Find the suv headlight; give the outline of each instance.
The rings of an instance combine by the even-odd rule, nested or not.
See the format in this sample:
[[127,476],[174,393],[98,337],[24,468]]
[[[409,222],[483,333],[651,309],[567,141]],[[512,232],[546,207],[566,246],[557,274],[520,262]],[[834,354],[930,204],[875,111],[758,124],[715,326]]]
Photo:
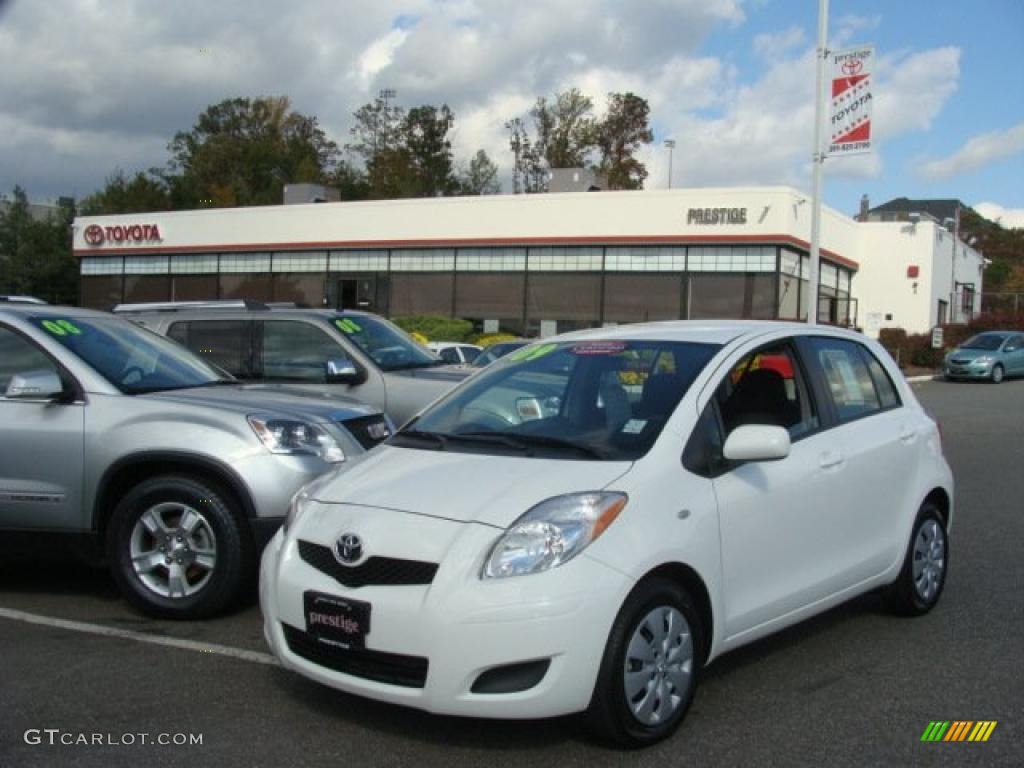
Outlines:
[[611,524],[626,505],[628,498],[625,493],[595,491],[558,496],[545,500],[528,511],[513,524],[493,546],[482,571],[481,578],[499,578],[543,572],[569,561],[599,537]]
[[250,425],[262,442],[272,453],[290,455],[314,455],[329,463],[338,463],[345,460],[345,454],[335,438],[318,425],[308,422],[259,414],[247,416]]

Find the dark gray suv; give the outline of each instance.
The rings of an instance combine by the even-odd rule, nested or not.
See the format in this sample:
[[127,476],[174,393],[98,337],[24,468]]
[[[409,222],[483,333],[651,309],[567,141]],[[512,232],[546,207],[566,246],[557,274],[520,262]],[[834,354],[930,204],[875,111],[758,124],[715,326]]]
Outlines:
[[402,424],[471,373],[464,368],[450,365],[417,343],[407,334],[385,318],[365,312],[306,309],[242,301],[120,305],[115,312],[181,343],[200,356],[243,380],[284,383],[317,392],[344,394],[381,408],[398,424]]
[[122,318],[87,310],[5,301],[0,312],[0,541],[46,534],[73,539],[107,562],[124,595],[142,610],[165,617],[196,618],[221,612],[255,574],[259,551],[280,524],[293,494],[304,484],[339,463],[356,458],[391,435],[392,424],[379,409],[346,398],[317,395],[302,390],[240,383],[173,342]]

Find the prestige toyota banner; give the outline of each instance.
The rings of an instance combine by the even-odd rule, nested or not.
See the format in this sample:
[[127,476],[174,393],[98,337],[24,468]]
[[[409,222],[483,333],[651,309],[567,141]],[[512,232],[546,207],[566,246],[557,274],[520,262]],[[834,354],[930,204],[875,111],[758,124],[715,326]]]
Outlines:
[[831,53],[831,94],[829,118],[829,142],[827,156],[842,156],[870,152],[872,148],[871,128],[873,99],[871,70],[875,50],[871,47],[859,47]]

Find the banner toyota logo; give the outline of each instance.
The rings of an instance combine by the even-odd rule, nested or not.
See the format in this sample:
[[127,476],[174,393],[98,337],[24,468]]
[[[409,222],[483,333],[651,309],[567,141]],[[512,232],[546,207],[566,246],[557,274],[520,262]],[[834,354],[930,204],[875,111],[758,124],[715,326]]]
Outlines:
[[101,226],[93,224],[85,228],[84,233],[84,240],[90,245],[101,245],[104,241],[104,233]]
[[863,61],[860,59],[848,59],[842,63],[841,68],[844,74],[848,76],[853,76],[859,74],[863,68]]

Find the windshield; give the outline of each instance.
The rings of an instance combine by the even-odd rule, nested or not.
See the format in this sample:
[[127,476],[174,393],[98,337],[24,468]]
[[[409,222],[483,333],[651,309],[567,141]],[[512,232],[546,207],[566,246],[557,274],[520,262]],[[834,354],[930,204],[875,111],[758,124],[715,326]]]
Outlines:
[[401,329],[384,319],[367,315],[340,315],[328,321],[385,371],[390,371],[443,365],[445,362],[418,344]]
[[964,349],[997,350],[1006,338],[1006,335],[1000,334],[980,334],[973,337],[960,346]]
[[649,450],[685,392],[719,347],[715,345],[675,342],[610,340],[537,344],[515,351],[466,382],[396,435],[391,444],[401,447],[578,459],[635,460]]
[[480,353],[473,359],[472,363],[474,367],[485,367],[496,360],[516,349],[522,348],[530,342],[523,341],[521,342],[499,342],[487,348]]
[[89,365],[121,392],[131,394],[186,388],[233,381],[178,344],[128,321],[119,318],[79,317],[63,318],[52,316],[30,318],[31,322]]

